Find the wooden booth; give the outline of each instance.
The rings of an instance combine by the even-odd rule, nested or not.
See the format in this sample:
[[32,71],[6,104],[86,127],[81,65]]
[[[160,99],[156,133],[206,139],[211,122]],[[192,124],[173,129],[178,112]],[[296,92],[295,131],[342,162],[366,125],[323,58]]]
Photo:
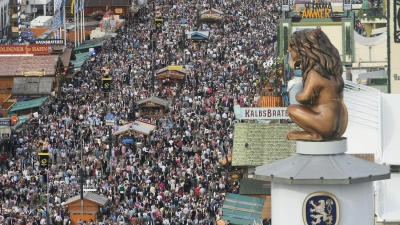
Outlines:
[[204,22],[218,23],[222,20],[223,12],[214,8],[213,8],[201,12],[201,21]]
[[82,214],[82,209],[80,195],[77,195],[68,199],[65,203],[69,210],[71,223],[70,225],[77,225],[79,219],[88,223],[92,219],[97,225],[96,221],[98,220],[98,215],[100,215],[100,207],[101,207],[109,203],[109,199],[105,197],[95,193],[89,192],[85,192],[83,197],[84,197],[83,203],[84,209]]
[[169,101],[164,99],[153,96],[152,97],[141,100],[136,103],[139,109],[139,112],[140,116],[145,117],[153,117],[158,118],[164,116],[165,111],[169,104]]
[[187,72],[182,66],[168,66],[157,71],[156,74],[156,78],[158,81],[159,87],[162,91],[165,87],[169,93],[171,91],[176,87],[177,88],[181,88],[181,86],[186,76]]

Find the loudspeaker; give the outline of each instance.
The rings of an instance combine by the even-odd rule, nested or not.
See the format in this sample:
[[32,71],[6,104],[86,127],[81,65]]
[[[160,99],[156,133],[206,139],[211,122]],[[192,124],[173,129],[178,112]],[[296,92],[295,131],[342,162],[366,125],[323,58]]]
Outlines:
[[29,5],[29,1],[26,1],[26,5]]

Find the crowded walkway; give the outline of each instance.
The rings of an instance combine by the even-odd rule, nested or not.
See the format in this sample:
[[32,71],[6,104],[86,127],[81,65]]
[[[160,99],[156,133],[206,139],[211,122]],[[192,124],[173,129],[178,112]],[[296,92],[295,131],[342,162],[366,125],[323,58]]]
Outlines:
[[[100,50],[82,65],[81,72],[64,84],[59,95],[54,96],[40,108],[38,116],[26,124],[1,151],[0,164],[1,168],[0,183],[0,221],[8,224],[45,225],[49,216],[52,224],[69,225],[69,209],[63,204],[67,199],[80,193],[79,172],[82,162],[85,179],[84,187],[95,189],[97,193],[109,198],[110,204],[102,208],[96,221],[78,221],[79,225],[106,224],[216,224],[217,216],[221,215],[226,193],[238,193],[239,184],[230,182],[223,162],[232,151],[234,124],[233,104],[244,106],[257,106],[257,97],[260,90],[260,72],[268,60],[275,55],[277,29],[280,12],[280,1],[272,0],[232,1],[212,0],[212,7],[225,13],[220,23],[200,23],[196,13],[210,8],[209,1],[160,1],[151,2],[142,9],[123,27],[118,30],[118,35],[105,42]],[[130,132],[112,138],[112,151],[109,151],[109,132],[104,120],[107,113],[116,114],[114,132],[124,123],[138,119],[156,125],[156,129],[149,135]],[[152,85],[152,56],[155,70],[171,65],[188,65],[188,75],[181,86]],[[134,106],[136,102],[152,95],[169,100],[170,104],[165,115],[157,119],[140,116]],[[194,42],[182,37],[184,31],[202,30],[210,31],[209,42],[199,44],[194,49]],[[48,172],[39,168],[37,153],[43,150],[50,151],[50,163]],[[111,93],[103,93],[101,89],[103,76],[110,76],[113,80]],[[156,29],[153,14],[159,10],[165,18],[162,29]],[[46,192],[50,192],[49,209],[46,208]],[[134,138],[134,143],[121,143],[126,138]],[[182,17],[187,19],[186,26],[181,26]],[[152,40],[157,41],[153,47]]]

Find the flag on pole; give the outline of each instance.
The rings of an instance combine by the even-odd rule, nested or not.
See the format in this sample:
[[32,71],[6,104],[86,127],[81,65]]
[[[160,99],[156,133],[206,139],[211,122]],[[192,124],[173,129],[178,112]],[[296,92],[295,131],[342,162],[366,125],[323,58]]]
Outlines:
[[54,0],[54,18],[52,24],[52,31],[56,31],[61,25],[62,24],[61,17],[61,11],[60,11],[62,3],[63,0]]
[[84,9],[84,0],[80,0],[80,11],[83,11]]
[[71,10],[71,14],[74,14],[74,12],[75,0],[72,0],[70,8],[71,8],[70,12]]
[[54,10],[55,12],[60,10],[60,9],[62,5],[63,0],[55,0],[54,3]]
[[56,31],[61,25],[62,24],[60,10],[58,10],[55,15],[52,23],[52,31]]
[[74,10],[75,8],[75,13],[78,13],[79,11],[79,0],[74,1],[75,3]]

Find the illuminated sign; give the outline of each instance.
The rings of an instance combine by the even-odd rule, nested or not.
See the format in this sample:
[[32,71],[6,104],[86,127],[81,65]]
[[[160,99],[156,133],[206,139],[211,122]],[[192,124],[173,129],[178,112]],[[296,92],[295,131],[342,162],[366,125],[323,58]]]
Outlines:
[[32,54],[36,55],[51,54],[53,50],[53,48],[49,45],[3,45],[1,46],[0,47],[0,54]]
[[302,18],[331,18],[332,8],[332,7],[331,3],[315,2],[317,3],[307,3],[306,2],[305,7],[302,11]]
[[168,68],[168,70],[183,70],[183,66],[179,65],[170,65],[166,68]]
[[253,119],[262,120],[283,119],[290,119],[287,112],[287,107],[264,108],[247,107],[243,107],[243,108],[238,105],[235,105],[234,108],[235,118],[240,120],[243,119],[248,119],[255,120]]

